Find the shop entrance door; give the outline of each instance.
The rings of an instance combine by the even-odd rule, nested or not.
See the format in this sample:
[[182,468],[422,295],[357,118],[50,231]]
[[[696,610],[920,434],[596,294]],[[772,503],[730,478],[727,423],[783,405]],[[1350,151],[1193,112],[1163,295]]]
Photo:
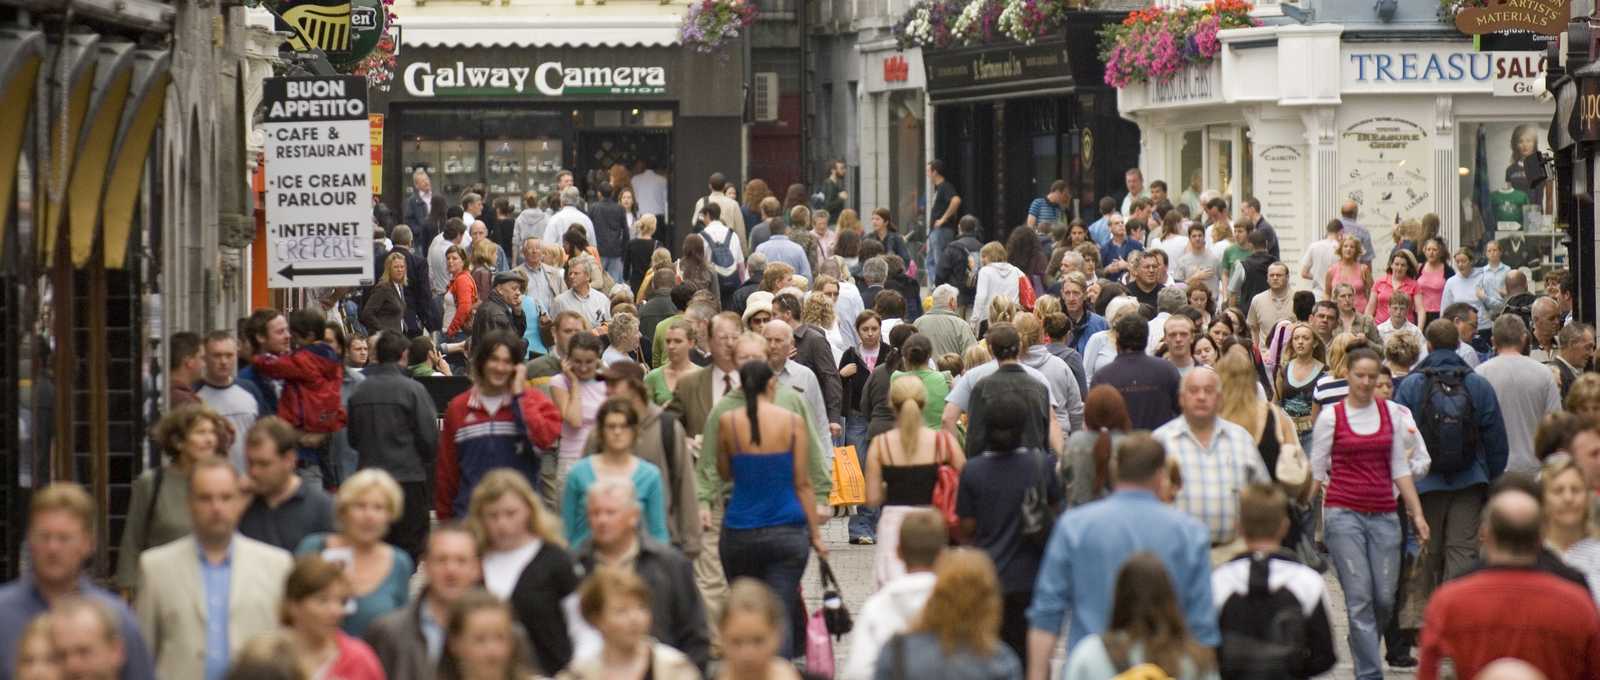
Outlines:
[[611,169],[617,165],[631,172],[634,162],[642,158],[660,173],[669,176],[672,165],[672,142],[670,130],[596,130],[579,132],[575,172],[580,186],[586,193],[594,191],[603,180],[609,182]]

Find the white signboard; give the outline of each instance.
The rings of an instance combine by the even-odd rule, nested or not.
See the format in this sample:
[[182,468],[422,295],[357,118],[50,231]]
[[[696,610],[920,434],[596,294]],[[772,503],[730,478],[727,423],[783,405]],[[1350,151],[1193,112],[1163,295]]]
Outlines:
[[1493,91],[1495,96],[1509,96],[1532,97],[1537,91],[1536,85],[1545,79],[1547,62],[1545,54],[1537,52],[1494,52],[1493,57]]
[[1254,163],[1254,195],[1261,202],[1261,214],[1280,231],[1286,229],[1306,234],[1302,221],[1301,207],[1305,202],[1304,190],[1305,158],[1303,147],[1284,145],[1273,145],[1259,148]]
[[1414,121],[1396,116],[1377,116],[1353,122],[1340,133],[1338,198],[1351,200],[1358,204],[1363,223],[1368,226],[1374,243],[1387,243],[1392,225],[1405,218],[1417,217],[1436,210],[1433,189],[1433,141],[1426,128]]
[[268,78],[264,84],[266,148],[265,176],[269,288],[365,286],[373,281],[372,201],[370,141],[366,80],[362,76]]

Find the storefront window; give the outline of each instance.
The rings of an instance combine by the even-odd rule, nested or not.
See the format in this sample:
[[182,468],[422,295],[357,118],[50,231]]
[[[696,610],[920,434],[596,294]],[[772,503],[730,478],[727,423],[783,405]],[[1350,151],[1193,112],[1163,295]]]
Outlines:
[[1203,181],[1203,130],[1189,130],[1182,134],[1178,154],[1179,176],[1185,188],[1181,195],[1184,200],[1191,202],[1191,209],[1197,216],[1200,208],[1198,198],[1209,186]]
[[1240,167],[1240,179],[1239,183],[1240,203],[1254,197],[1253,168],[1253,160],[1255,152],[1251,133],[1247,128],[1242,136],[1242,151],[1239,155]]
[[1233,171],[1234,144],[1233,140],[1234,128],[1221,126],[1209,129],[1209,140],[1211,169],[1208,175],[1208,186],[1215,189],[1229,202],[1230,208],[1236,208],[1237,198],[1234,194]]
[[890,140],[891,166],[892,170],[890,191],[894,204],[894,214],[903,231],[923,222],[924,209],[922,191],[926,182],[924,168],[926,163],[924,155],[924,102],[922,91],[897,91],[890,94],[892,129]]
[[1547,170],[1541,155],[1548,152],[1548,122],[1498,123],[1463,123],[1460,129],[1458,154],[1460,185],[1460,243],[1451,246],[1465,245],[1479,251],[1490,241],[1499,242],[1503,262],[1512,267],[1528,269],[1537,288],[1547,271],[1568,267],[1567,249],[1562,243],[1563,235],[1554,222],[1555,181],[1547,181]]

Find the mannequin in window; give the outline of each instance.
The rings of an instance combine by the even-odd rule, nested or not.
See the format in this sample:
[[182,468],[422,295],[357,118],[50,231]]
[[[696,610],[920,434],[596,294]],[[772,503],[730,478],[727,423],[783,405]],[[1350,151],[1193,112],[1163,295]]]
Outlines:
[[1498,241],[1502,251],[1502,263],[1513,269],[1525,267],[1535,267],[1539,265],[1542,255],[1535,240],[1526,238],[1521,232],[1512,232]]
[[[1505,172],[1506,183],[1512,188],[1525,192],[1531,192],[1533,187],[1543,182],[1546,178],[1544,167],[1538,152],[1539,128],[1533,124],[1521,124],[1514,128],[1509,140],[1512,159]],[[1501,203],[1497,197],[1495,201],[1497,206]]]

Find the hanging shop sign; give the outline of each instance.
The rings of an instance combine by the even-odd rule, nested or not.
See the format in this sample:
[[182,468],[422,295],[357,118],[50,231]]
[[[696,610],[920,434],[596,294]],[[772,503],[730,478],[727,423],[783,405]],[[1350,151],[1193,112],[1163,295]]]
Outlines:
[[666,68],[659,66],[566,66],[560,61],[549,61],[531,67],[470,65],[464,61],[436,65],[428,60],[410,63],[404,70],[403,79],[407,92],[413,97],[480,96],[496,96],[559,97],[577,95],[638,95],[665,94],[667,90]]
[[1565,31],[1569,20],[1570,0],[1490,0],[1484,7],[1465,6],[1455,13],[1455,25],[1460,32],[1471,35],[1524,31],[1542,35],[1558,35]]
[[372,191],[376,195],[381,195],[382,186],[383,136],[385,120],[385,114],[369,114],[370,130],[371,180]]
[[308,51],[312,45],[323,51],[333,64],[347,66],[357,63],[373,51],[387,28],[388,13],[382,0],[282,0],[276,5],[280,16],[276,23],[278,29],[291,35],[284,45],[284,49],[299,52]]
[[1545,80],[1548,61],[1543,52],[1497,52],[1492,54],[1493,60],[1493,92],[1495,96],[1533,96],[1537,91],[1538,84]]
[[372,158],[370,149],[373,130],[367,107],[366,78],[358,76],[268,78],[264,84],[266,148],[265,181],[269,288],[332,287],[367,285],[373,281],[372,224]]
[[922,56],[926,73],[926,87],[935,98],[960,95],[1072,86],[1067,47],[1060,41],[1042,41],[1031,45],[988,46],[981,48],[966,48],[946,50],[924,50]]
[[[1411,120],[1393,116],[1377,116],[1354,122],[1341,132],[1339,146],[1339,195],[1358,204],[1362,215],[1374,216],[1370,223],[1384,225],[1396,223],[1397,219],[1435,211],[1432,183],[1433,143],[1426,128]],[[1372,238],[1377,241],[1388,236],[1377,228]]]

